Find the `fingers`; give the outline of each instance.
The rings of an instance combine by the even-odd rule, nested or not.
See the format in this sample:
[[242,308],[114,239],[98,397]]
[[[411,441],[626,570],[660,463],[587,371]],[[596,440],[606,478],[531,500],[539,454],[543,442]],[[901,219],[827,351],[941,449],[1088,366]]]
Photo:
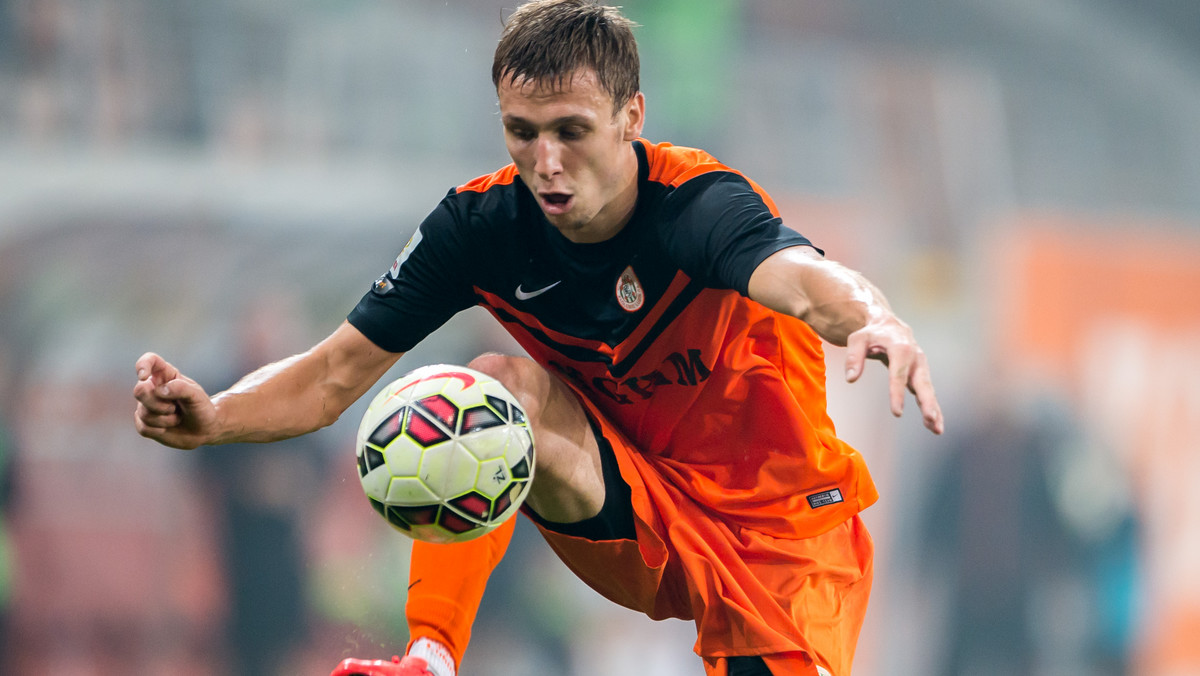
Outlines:
[[202,387],[194,381],[180,373],[178,369],[154,353],[146,353],[135,362],[135,369],[138,379],[133,389],[133,393],[136,404],[134,419],[135,429],[141,435],[168,446],[179,448],[192,448],[204,441],[202,436],[205,404],[211,407],[211,402]]
[[155,385],[162,385],[180,376],[179,370],[155,353],[147,352],[134,363],[138,380],[149,380]]
[[934,391],[927,362],[924,353],[919,353],[917,362],[914,366],[908,387],[914,395],[921,411],[925,427],[935,434],[942,434],[944,430],[944,421],[940,406]]
[[138,379],[134,389],[134,397],[152,413],[165,414],[178,409],[178,405],[187,405],[193,403],[201,396],[206,396],[196,383],[180,373],[178,369],[154,353],[146,353],[134,363]]
[[138,380],[145,379],[152,369],[156,361],[161,361],[161,357],[156,354],[151,352],[147,352],[137,359],[135,363],[135,369]]
[[135,414],[135,429],[142,436],[167,446],[180,449],[193,449],[199,444],[188,435],[178,432],[178,425],[173,425],[162,427],[149,424],[139,415],[140,411]]
[[147,427],[156,428],[168,428],[176,426],[180,424],[182,420],[182,416],[177,406],[173,404],[166,410],[154,410],[139,401],[135,413],[135,418]]
[[847,339],[846,378],[848,382],[855,382],[861,375],[866,359],[876,359],[886,364],[889,372],[889,400],[891,412],[898,417],[902,415],[911,366],[912,357],[915,350],[911,345],[891,338],[885,333],[874,333],[867,330],[853,332]]
[[135,429],[141,435],[162,442],[167,431],[180,425],[182,418],[176,401],[164,397],[160,389],[169,394],[169,388],[165,385],[155,388],[151,379],[147,378],[136,383],[133,393],[136,401],[135,416]]
[[202,402],[208,402],[208,396],[197,383],[180,375],[174,379],[159,385],[153,385],[153,379],[141,380],[134,386],[133,395],[138,404],[139,416],[152,425],[169,421],[177,419]]
[[944,430],[944,419],[934,391],[927,361],[924,353],[916,344],[906,326],[896,322],[895,326],[868,327],[853,333],[847,339],[846,376],[847,382],[855,382],[862,374],[866,359],[879,360],[887,366],[889,382],[889,404],[892,414],[898,417],[902,415],[908,392],[912,392],[920,409],[925,427],[935,434],[942,434]]
[[888,352],[889,398],[891,412],[896,418],[902,415],[909,386],[915,349],[908,345],[896,345]]
[[174,412],[177,408],[176,402],[171,397],[171,390],[167,381],[157,382],[158,378],[155,373],[163,373],[150,366],[138,367],[139,378],[133,389],[134,398],[148,413],[162,415]]
[[847,382],[853,383],[857,381],[863,371],[863,366],[865,362],[869,341],[869,336],[862,331],[857,331],[849,335],[847,340],[845,364],[845,375]]

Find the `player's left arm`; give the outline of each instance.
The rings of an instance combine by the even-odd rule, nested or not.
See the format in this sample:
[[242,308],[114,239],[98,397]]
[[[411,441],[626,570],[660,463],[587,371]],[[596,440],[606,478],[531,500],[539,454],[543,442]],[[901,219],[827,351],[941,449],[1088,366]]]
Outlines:
[[848,349],[845,366],[847,380],[854,383],[861,375],[866,359],[876,359],[888,366],[890,405],[893,415],[900,416],[903,410],[906,389],[914,394],[927,428],[936,434],[944,432],[944,420],[934,390],[926,357],[908,325],[895,315],[882,293],[859,273],[827,258],[810,246],[792,246],[775,252],[760,263],[751,275],[748,287],[749,297],[776,311],[796,316],[810,325],[823,340]]

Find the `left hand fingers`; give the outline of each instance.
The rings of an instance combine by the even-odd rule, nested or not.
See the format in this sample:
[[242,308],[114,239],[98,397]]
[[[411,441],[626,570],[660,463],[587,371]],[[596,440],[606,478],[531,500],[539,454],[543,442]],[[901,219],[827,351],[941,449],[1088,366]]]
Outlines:
[[887,366],[889,375],[889,398],[891,411],[894,416],[898,417],[902,416],[907,391],[910,385],[910,376],[915,358],[919,353],[919,349],[908,343],[896,343],[886,350],[885,356],[879,358],[883,360]]
[[942,434],[944,430],[944,421],[938,400],[935,394],[926,357],[922,351],[917,350],[916,358],[909,372],[908,381],[908,388],[914,395],[921,411],[925,427],[935,434]]
[[[911,332],[906,325],[896,320],[893,326],[877,327],[873,330],[865,329],[852,335],[847,347],[858,348],[849,353],[857,358],[854,364],[857,377],[863,357],[879,361],[887,367],[889,376],[889,401],[891,412],[898,417],[902,415],[907,391],[913,393],[920,409],[925,427],[935,434],[941,434],[944,430],[944,421],[933,387],[929,369],[925,354],[912,338]],[[848,371],[851,364],[848,358]]]

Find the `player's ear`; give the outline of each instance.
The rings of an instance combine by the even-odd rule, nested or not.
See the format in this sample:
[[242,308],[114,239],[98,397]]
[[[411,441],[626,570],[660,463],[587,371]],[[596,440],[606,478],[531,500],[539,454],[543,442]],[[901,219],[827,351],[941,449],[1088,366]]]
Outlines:
[[645,118],[645,101],[643,93],[639,91],[625,104],[624,109],[625,116],[624,123],[624,141],[633,141],[641,136]]

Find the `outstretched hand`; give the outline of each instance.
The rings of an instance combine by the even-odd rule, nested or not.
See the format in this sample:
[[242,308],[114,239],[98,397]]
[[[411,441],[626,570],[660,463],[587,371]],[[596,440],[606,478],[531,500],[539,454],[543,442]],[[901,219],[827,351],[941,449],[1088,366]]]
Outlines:
[[937,435],[944,431],[944,419],[934,391],[926,356],[915,340],[910,327],[895,316],[891,314],[870,320],[864,327],[850,334],[847,339],[846,378],[848,382],[855,382],[862,374],[866,359],[875,359],[881,361],[887,366],[889,374],[889,395],[891,411],[898,418],[903,412],[907,390],[914,395],[923,417],[925,427]]
[[157,354],[147,352],[134,363],[138,380],[132,392],[137,403],[135,414],[135,427],[139,434],[173,448],[190,449],[210,442],[216,427],[216,408],[202,387]]

